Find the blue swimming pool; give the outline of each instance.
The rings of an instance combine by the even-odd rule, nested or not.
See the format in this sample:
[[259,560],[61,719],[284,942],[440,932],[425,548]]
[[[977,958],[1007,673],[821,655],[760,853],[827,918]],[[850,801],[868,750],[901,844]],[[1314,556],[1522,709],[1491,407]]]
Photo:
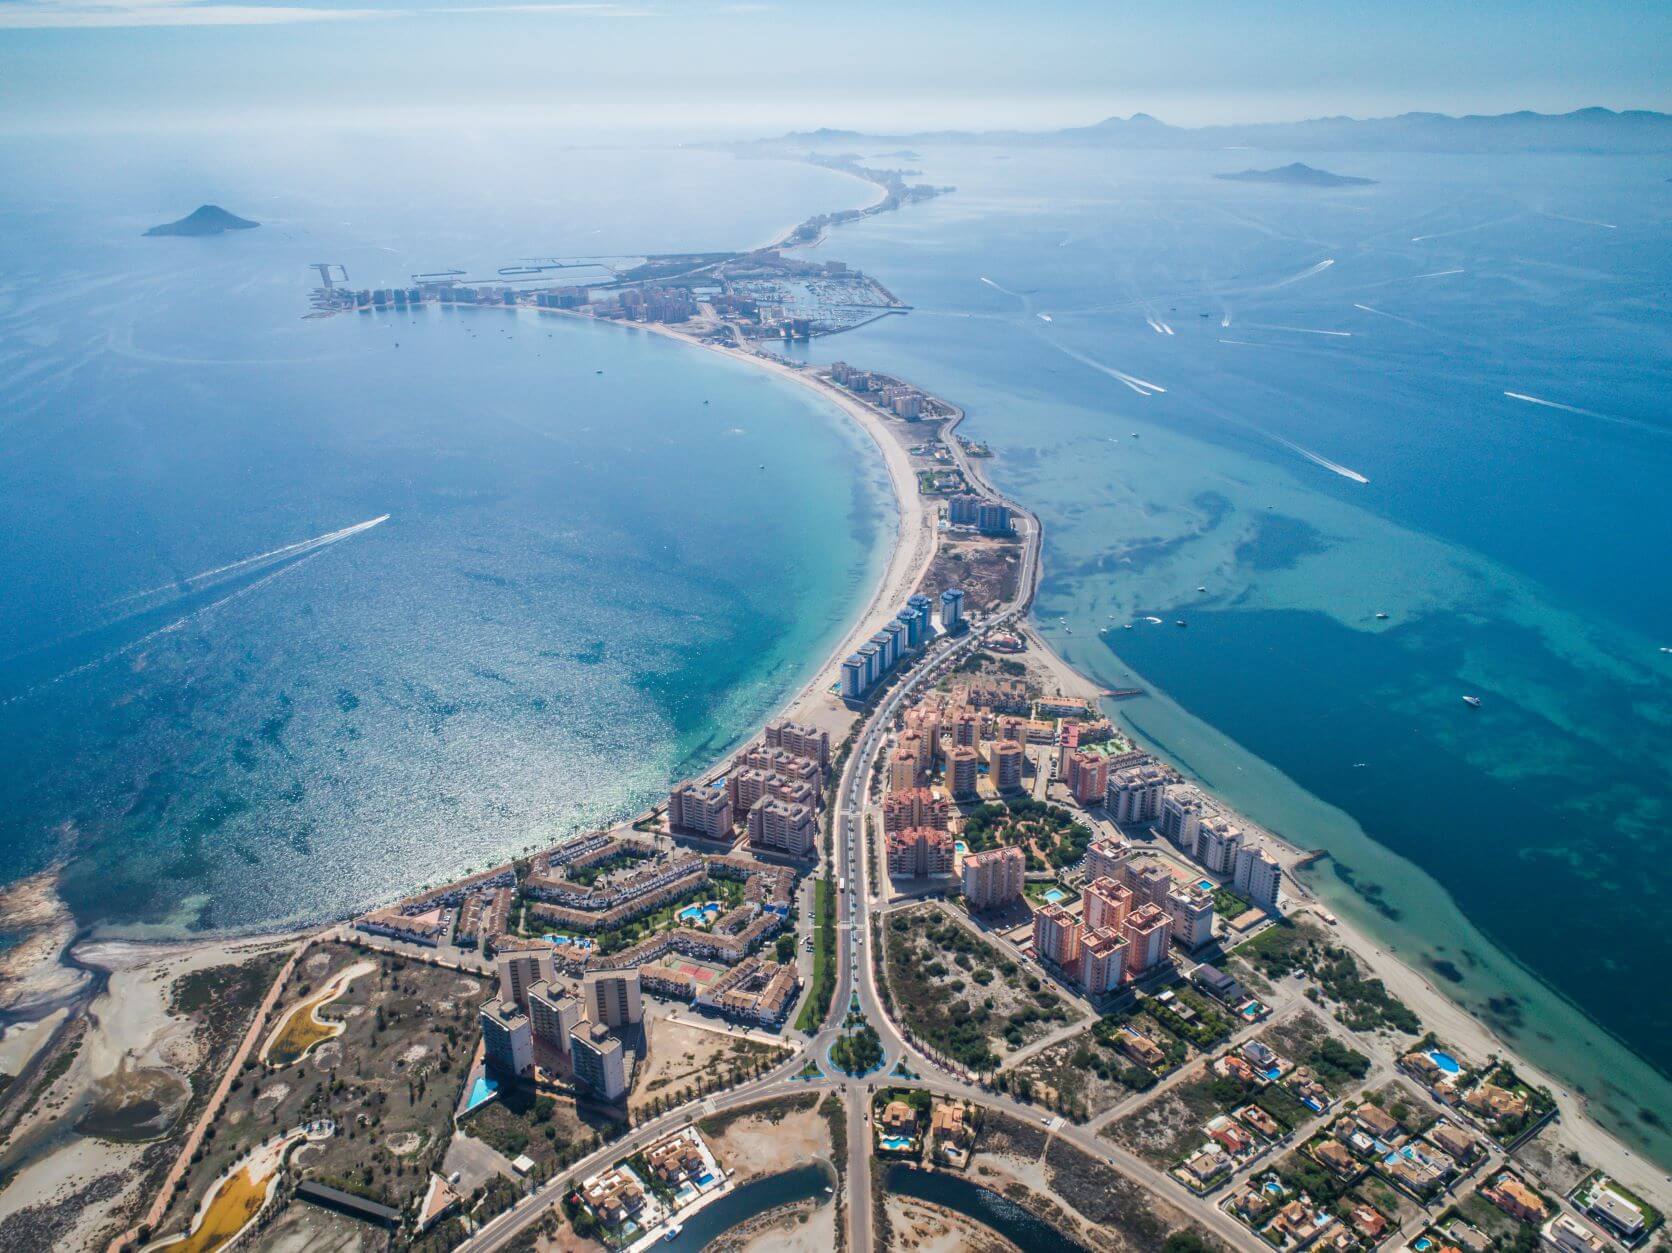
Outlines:
[[1044,899],[1047,903],[1056,904],[1068,899],[1067,893],[1057,888],[1052,888],[1044,893]]
[[1442,1072],[1454,1075],[1460,1073],[1462,1068],[1459,1062],[1447,1053],[1436,1049],[1429,1051],[1428,1056]]
[[546,941],[555,945],[569,944],[582,949],[590,949],[593,945],[593,941],[585,937],[571,936],[560,933],[550,933],[543,936]]
[[487,1074],[483,1074],[476,1079],[472,1086],[466,1106],[466,1112],[471,1111],[495,1097],[499,1090],[499,1082]]
[[1212,891],[1215,886],[1212,880],[1202,879],[1198,881],[1197,886],[1204,891]]
[[966,854],[969,850],[966,842],[959,840],[955,842],[955,851],[959,854]]
[[719,902],[710,902],[687,906],[679,911],[677,917],[683,921],[700,922],[718,914],[720,907]]
[[898,1152],[909,1151],[913,1142],[910,1137],[888,1135],[880,1136],[881,1147],[888,1151]]

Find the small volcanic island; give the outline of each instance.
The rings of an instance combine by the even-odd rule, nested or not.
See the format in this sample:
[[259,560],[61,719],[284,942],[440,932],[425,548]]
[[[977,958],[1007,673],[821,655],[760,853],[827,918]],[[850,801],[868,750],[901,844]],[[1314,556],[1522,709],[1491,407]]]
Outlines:
[[232,230],[247,230],[257,228],[260,223],[239,217],[215,205],[203,205],[185,217],[173,222],[153,227],[145,232],[145,236],[201,236],[216,235]]

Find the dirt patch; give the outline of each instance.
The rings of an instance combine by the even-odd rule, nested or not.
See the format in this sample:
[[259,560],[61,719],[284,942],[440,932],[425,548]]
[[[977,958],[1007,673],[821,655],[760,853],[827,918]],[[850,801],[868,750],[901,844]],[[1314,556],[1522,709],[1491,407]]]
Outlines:
[[191,1094],[191,1088],[171,1071],[159,1068],[123,1068],[113,1074],[94,1081],[91,1087],[91,1102],[74,1127],[81,1134],[110,1141],[136,1143],[156,1139],[168,1133],[184,1110]]
[[922,591],[933,599],[950,586],[964,590],[967,609],[988,611],[1015,598],[1020,574],[1021,547],[1019,541],[972,536],[945,534],[923,583]]
[[721,1165],[735,1172],[737,1182],[783,1171],[815,1159],[830,1159],[832,1152],[827,1121],[818,1110],[818,1093],[809,1093],[793,1101],[778,1101],[745,1110],[741,1116],[717,1116],[702,1123],[700,1127]]
[[1019,1246],[985,1226],[954,1211],[913,1198],[889,1195],[886,1200],[891,1235],[890,1248],[915,1253],[1021,1253]]
[[706,1253],[826,1253],[836,1247],[835,1205],[818,1205],[809,1200],[771,1210],[747,1221],[710,1244]]
[[1117,1120],[1103,1131],[1102,1135],[1158,1166],[1170,1166],[1192,1145],[1202,1139],[1202,1123],[1222,1108],[1213,1093],[1211,1077],[1203,1076],[1178,1083]]
[[784,1055],[784,1050],[673,1019],[655,1019],[650,1032],[651,1050],[649,1058],[639,1068],[629,1103],[633,1114],[670,1107],[691,1098],[701,1086],[713,1087],[727,1081],[735,1070],[750,1073]]
[[[1128,1060],[1098,1039],[1090,1028],[1049,1046],[1020,1064],[1010,1080],[1011,1090],[1083,1122],[1102,1113],[1133,1094],[1133,1089],[1119,1077],[1132,1068]],[[1017,1079],[1026,1081],[1026,1088],[1018,1087]]]
[[[1107,1163],[1088,1154],[1062,1139],[1053,1139],[1045,1156],[1047,1179],[1055,1198],[1072,1198],[1072,1206],[1096,1227],[1104,1247],[1134,1251],[1159,1249],[1170,1233],[1183,1229],[1194,1229],[1186,1212],[1138,1184]],[[1207,1238],[1204,1233],[1196,1229],[1195,1234]]]
[[61,1248],[74,1247],[69,1238],[77,1226],[79,1216],[84,1209],[110,1201],[123,1191],[122,1177],[113,1173],[100,1176],[58,1200],[32,1206],[13,1212],[0,1221],[0,1247],[15,1253],[52,1253]]
[[1592,1169],[1577,1153],[1560,1143],[1555,1123],[1549,1123],[1528,1142],[1514,1152],[1514,1161],[1532,1174],[1546,1190],[1556,1195],[1564,1196],[1585,1179]]

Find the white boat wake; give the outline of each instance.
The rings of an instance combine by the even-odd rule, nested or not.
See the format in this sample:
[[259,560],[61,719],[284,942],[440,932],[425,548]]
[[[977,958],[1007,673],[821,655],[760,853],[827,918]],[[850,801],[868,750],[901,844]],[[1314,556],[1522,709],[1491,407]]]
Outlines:
[[[385,514],[348,527],[209,569],[173,582],[134,592],[103,603],[98,610],[120,610],[102,615],[99,621],[3,658],[0,663],[10,663],[64,646],[74,640],[113,628],[130,619],[161,610],[172,601],[201,592],[244,575],[257,573],[267,566],[298,558],[307,559],[336,543],[377,526],[392,515]],[[93,665],[134,647],[130,644],[88,665]],[[172,628],[164,627],[135,642],[140,643]],[[265,583],[265,578],[234,594]]]
[[1269,432],[1261,431],[1269,438],[1318,465],[1354,482],[1367,485],[1370,481],[1367,477],[1352,469],[1329,459],[1286,438]]
[[1355,302],[1352,307],[1359,310],[1381,317],[1396,321],[1414,328],[1427,331],[1431,329],[1423,324],[1409,318]]
[[1265,290],[1275,290],[1316,275],[1333,266],[1335,262],[1333,258],[1326,258],[1306,270],[1279,281],[1269,286]]
[[111,661],[128,654],[159,638],[179,631],[193,621],[205,617],[217,609],[243,597],[306,565],[320,555],[318,549],[304,554],[301,558],[233,591],[221,598],[181,616],[173,621],[86,662],[82,663],[40,682],[0,702],[0,708],[24,699],[36,692],[97,668]]
[[1266,324],[1248,324],[1255,329],[1261,329],[1326,336],[1341,337],[1352,337],[1352,332]]
[[1637,419],[1604,413],[1523,393],[1506,390],[1502,394],[1508,398],[1539,406],[1647,431],[1660,435],[1672,433],[1663,427]]
[[1542,215],[1555,220],[1598,227],[1602,229],[1617,230],[1617,225],[1599,221],[1579,218],[1544,211],[1540,211]]
[[1105,365],[1052,339],[1048,341],[1063,354],[1122,383],[1135,393],[1146,397],[1166,393],[1166,388]]
[[176,593],[200,590],[198,585],[209,583],[225,576],[243,572],[264,564],[303,554],[331,545],[380,525],[392,515],[386,513],[350,526],[187,576],[170,583],[130,593],[107,602],[106,606],[123,604],[164,593]]

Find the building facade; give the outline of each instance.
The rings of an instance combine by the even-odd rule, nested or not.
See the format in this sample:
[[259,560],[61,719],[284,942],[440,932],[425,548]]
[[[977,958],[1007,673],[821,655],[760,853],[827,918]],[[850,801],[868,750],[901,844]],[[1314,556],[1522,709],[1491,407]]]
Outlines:
[[961,867],[961,889],[971,908],[981,910],[1005,905],[1021,897],[1025,878],[1025,852],[1019,847],[1004,847],[964,855]]
[[619,1028],[642,1022],[643,1016],[642,990],[638,970],[633,969],[588,972],[583,984],[588,1018],[609,1028]]
[[479,1021],[482,1031],[485,1061],[502,1076],[514,1078],[530,1073],[533,1063],[532,1028],[529,1016],[510,1001],[495,998],[486,1002],[479,1011]]
[[1039,957],[1060,967],[1067,967],[1079,958],[1081,941],[1081,925],[1079,920],[1059,904],[1053,904],[1036,911],[1033,917],[1033,935],[1035,952]]

